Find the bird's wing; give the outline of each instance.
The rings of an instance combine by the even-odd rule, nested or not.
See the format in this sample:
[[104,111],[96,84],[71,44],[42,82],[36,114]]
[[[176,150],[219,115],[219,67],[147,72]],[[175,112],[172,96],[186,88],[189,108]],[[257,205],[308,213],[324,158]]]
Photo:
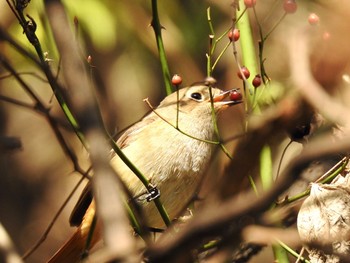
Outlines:
[[92,183],[88,182],[81,194],[70,215],[69,222],[71,226],[79,226],[82,222],[84,216],[89,206],[92,201],[93,197],[92,191],[91,184]]
[[122,134],[119,138],[116,143],[120,149],[124,149],[125,148],[133,142],[137,136],[134,136],[141,132],[144,128],[156,120],[157,116],[153,115],[148,115],[141,121],[133,125]]
[[[89,182],[83,190],[81,195],[78,200],[71,213],[69,220],[71,226],[79,226],[83,219],[83,217],[93,198],[91,183]],[[144,118],[139,122],[133,125],[125,131],[117,141],[117,145],[122,149],[127,147],[134,141],[137,136],[134,136],[140,132],[148,125],[156,120],[157,116],[150,114]],[[113,156],[115,154],[113,151]]]

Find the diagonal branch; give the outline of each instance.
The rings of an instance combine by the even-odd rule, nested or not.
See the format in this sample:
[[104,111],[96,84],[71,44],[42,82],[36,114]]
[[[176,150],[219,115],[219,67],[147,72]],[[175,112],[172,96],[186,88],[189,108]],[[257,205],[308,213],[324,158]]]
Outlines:
[[94,192],[97,205],[98,213],[104,226],[104,240],[106,247],[121,259],[132,259],[135,255],[135,242],[129,231],[129,222],[124,209],[121,194],[121,182],[117,180],[115,173],[109,164],[109,148],[100,116],[90,82],[83,62],[79,54],[79,48],[74,39],[73,33],[69,30],[70,26],[62,3],[58,0],[46,0],[45,7],[57,46],[62,58],[62,73],[67,86],[68,93],[67,100],[75,113],[79,124],[88,144],[94,175],[92,180]]

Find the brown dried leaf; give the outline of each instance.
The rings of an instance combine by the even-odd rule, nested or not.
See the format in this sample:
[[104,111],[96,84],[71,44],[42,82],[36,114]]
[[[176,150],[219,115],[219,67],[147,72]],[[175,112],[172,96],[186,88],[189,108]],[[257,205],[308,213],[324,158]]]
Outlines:
[[[339,178],[333,183],[329,185],[324,185],[313,183],[311,186],[310,196],[305,200],[299,212],[297,225],[300,237],[303,243],[307,245],[310,249],[310,258],[313,258],[312,262],[322,262],[322,258],[327,258],[329,255],[334,254],[343,256],[350,255],[350,208],[349,177]],[[323,262],[329,262],[329,259]]]

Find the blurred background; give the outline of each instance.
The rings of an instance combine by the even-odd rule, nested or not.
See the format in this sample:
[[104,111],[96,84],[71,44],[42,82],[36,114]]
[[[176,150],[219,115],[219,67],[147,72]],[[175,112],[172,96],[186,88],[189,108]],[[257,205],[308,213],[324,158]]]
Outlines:
[[[81,55],[86,59],[91,55],[90,73],[95,82],[96,94],[107,129],[112,135],[140,119],[150,109],[142,100],[148,97],[155,107],[164,96],[165,92],[153,29],[150,25],[151,19],[151,1],[65,0],[65,5],[81,47]],[[69,159],[64,153],[45,117],[34,110],[34,103],[19,84],[0,66],[0,95],[28,103],[32,108],[24,107],[0,100],[0,137],[17,139],[21,146],[10,149],[0,146],[0,221],[8,232],[21,255],[38,240],[69,193],[80,178]],[[346,100],[348,92],[344,86],[344,80],[349,72],[348,64],[350,52],[350,25],[349,21],[350,5],[347,1],[297,1],[299,9],[293,14],[287,14],[265,42],[264,54],[266,71],[272,82],[264,92],[262,103],[266,108],[290,92],[289,71],[287,48],[292,29],[301,26],[308,26],[308,14],[315,11],[321,19],[319,25],[315,26],[311,43],[313,50],[311,59],[314,76],[328,92]],[[234,11],[230,1],[213,1],[180,0],[176,1],[159,1],[160,22],[164,27],[163,34],[164,44],[171,73],[182,75],[183,87],[206,78],[209,26],[206,12],[209,7],[216,38],[231,28]],[[50,109],[50,113],[63,123],[61,131],[79,159],[79,164],[86,170],[89,166],[88,157],[79,141],[71,131],[51,90],[42,73],[25,57],[21,55],[5,42],[0,42],[0,51],[34,91]],[[79,189],[61,215],[43,245],[26,262],[45,262],[75,229],[69,226],[68,217],[79,195]],[[256,12],[257,22],[253,12],[249,10],[256,43],[256,51],[258,50],[259,26],[266,35],[285,14],[282,0],[257,1]],[[56,71],[59,67],[59,59],[49,27],[42,1],[31,1],[25,11],[37,22],[37,33],[52,68]],[[231,46],[221,58],[213,74],[220,89],[242,88],[242,82],[237,76],[237,66]],[[2,0],[0,4],[0,25],[30,52],[34,52],[6,1]],[[222,116],[220,125],[223,138],[233,137],[243,131],[244,106],[231,109]],[[229,40],[225,37],[217,45],[216,57]],[[301,146],[297,144],[289,152],[290,157],[297,154]],[[288,142],[288,137],[281,139],[277,149],[281,150]],[[239,42],[236,42],[238,58],[241,58]],[[214,167],[220,170],[224,159]],[[227,145],[232,150],[234,141]],[[78,22],[78,26],[74,25],[74,17]]]

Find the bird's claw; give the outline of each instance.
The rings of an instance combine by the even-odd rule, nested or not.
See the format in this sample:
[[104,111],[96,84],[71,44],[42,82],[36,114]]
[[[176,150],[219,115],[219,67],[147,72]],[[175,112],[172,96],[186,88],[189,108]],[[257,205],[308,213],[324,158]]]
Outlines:
[[160,197],[160,192],[158,188],[154,186],[152,186],[148,189],[148,193],[146,197],[146,201],[149,202],[150,202]]

